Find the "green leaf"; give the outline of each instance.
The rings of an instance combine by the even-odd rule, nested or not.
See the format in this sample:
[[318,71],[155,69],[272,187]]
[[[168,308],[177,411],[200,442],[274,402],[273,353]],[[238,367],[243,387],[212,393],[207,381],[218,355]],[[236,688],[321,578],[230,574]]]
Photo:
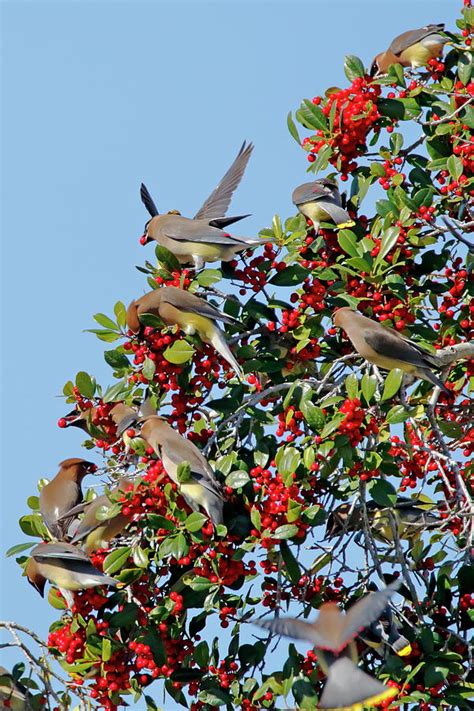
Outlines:
[[300,580],[301,576],[301,571],[297,560],[290,549],[288,545],[285,541],[282,541],[280,545],[280,549],[284,563],[285,563],[286,570],[291,581],[295,584]]
[[191,480],[191,467],[189,461],[182,461],[178,466],[176,475],[177,479],[180,484],[187,483]]
[[276,463],[279,473],[283,476],[290,474],[296,471],[301,459],[301,456],[299,452],[296,448],[287,446],[288,447],[280,447],[275,458]]
[[292,265],[274,275],[269,283],[279,286],[292,286],[297,284],[299,285],[310,273],[310,271],[299,265]]
[[409,410],[405,409],[402,405],[396,405],[389,410],[386,417],[386,421],[390,424],[399,424],[405,421],[414,415],[414,410]]
[[377,387],[377,380],[375,376],[372,376],[365,373],[361,381],[361,391],[368,405],[371,401],[376,391]]
[[464,52],[466,53],[461,54],[459,58],[457,67],[459,80],[466,86],[469,84],[473,71],[473,66],[472,57],[469,52]]
[[287,126],[289,131],[291,135],[298,144],[299,145],[301,145],[301,141],[298,132],[297,128],[293,120],[292,114],[293,113],[289,112],[287,118]]
[[394,396],[398,391],[401,385],[403,378],[404,373],[401,369],[395,368],[389,372],[385,380],[384,387],[382,395],[382,401],[388,400]]
[[215,584],[211,582],[208,578],[201,576],[195,576],[191,573],[183,575],[183,582],[194,591],[203,591],[207,590]]
[[242,487],[246,485],[250,480],[250,478],[246,471],[239,470],[235,471],[228,475],[225,481],[226,485],[233,489],[237,489]]
[[272,537],[278,539],[283,539],[283,540],[292,538],[298,531],[298,527],[294,524],[285,524],[280,526],[272,533]]
[[132,551],[131,547],[127,546],[125,547],[121,547],[113,551],[107,555],[104,561],[103,567],[104,571],[107,575],[111,575],[122,569],[127,562],[130,556]]
[[337,237],[339,245],[346,253],[353,257],[358,257],[360,256],[356,235],[351,230],[343,229],[338,233],[338,237]]
[[311,100],[305,99],[303,103],[306,109],[305,116],[306,119],[310,125],[312,127],[316,129],[326,131],[328,126],[326,117],[321,108],[313,103]]
[[222,279],[222,274],[221,270],[215,269],[204,269],[200,271],[196,278],[197,283],[202,287],[206,288],[218,282]]
[[393,133],[390,137],[390,146],[392,155],[397,156],[403,146],[404,140],[403,135],[399,133]]
[[155,254],[158,261],[163,265],[171,272],[180,270],[180,264],[178,260],[174,254],[170,250],[158,244],[155,248]]
[[458,157],[452,154],[447,160],[447,168],[451,176],[457,181],[463,173],[464,168],[463,161]]
[[110,660],[112,655],[112,645],[111,640],[106,637],[102,637],[102,662],[106,662]]
[[81,395],[87,398],[93,398],[95,391],[95,383],[89,374],[81,370],[76,376],[75,383]]
[[120,352],[116,349],[108,351],[104,351],[104,358],[108,365],[109,365],[113,368],[130,368],[130,363],[128,359],[124,353]]
[[385,257],[392,249],[396,245],[399,235],[399,227],[391,227],[385,231],[382,237],[380,248],[380,250],[377,256],[377,262],[382,261]]
[[310,401],[303,401],[301,404],[301,410],[306,421],[313,430],[317,431],[321,430],[324,426],[325,422],[325,416],[321,408],[315,405]]
[[348,397],[351,399],[357,398],[359,394],[358,384],[358,380],[356,374],[351,374],[346,377],[345,382],[345,386]]
[[154,314],[148,313],[141,313],[138,317],[141,324],[152,328],[160,330],[164,327],[164,323],[159,317]]
[[353,55],[347,55],[344,60],[344,71],[349,81],[353,81],[358,78],[364,77],[365,73],[365,69],[363,63],[357,56]]
[[168,362],[179,365],[183,364],[191,360],[195,352],[193,347],[185,340],[176,341],[164,351],[163,355]]
[[114,313],[116,317],[118,326],[122,328],[126,326],[127,321],[126,320],[126,308],[122,301],[118,301],[114,306]]
[[67,605],[65,601],[62,597],[58,597],[58,591],[54,588],[50,588],[48,595],[48,601],[51,606],[55,609],[59,610],[63,610],[67,609]]
[[153,380],[153,375],[154,377],[156,367],[154,362],[151,358],[147,357],[143,361],[142,373],[147,380],[149,381]]
[[103,396],[103,402],[106,403],[112,402],[124,399],[124,396],[128,394],[130,387],[123,379],[114,385],[109,387],[106,391]]
[[187,530],[193,533],[201,530],[208,520],[207,516],[199,512],[192,512],[187,518],[184,524]]
[[368,487],[372,498],[380,507],[393,507],[397,499],[397,494],[395,488],[387,481],[381,479],[377,479]]
[[95,321],[105,328],[110,330],[117,331],[118,329],[117,324],[111,319],[104,314],[100,313],[96,313],[93,317]]
[[18,544],[8,549],[6,553],[6,557],[11,557],[27,550],[31,548],[35,544],[31,542],[28,543]]

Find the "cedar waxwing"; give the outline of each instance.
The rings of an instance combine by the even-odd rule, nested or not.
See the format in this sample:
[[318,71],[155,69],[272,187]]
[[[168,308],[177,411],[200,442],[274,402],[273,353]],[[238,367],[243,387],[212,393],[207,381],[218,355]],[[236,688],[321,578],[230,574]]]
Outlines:
[[130,521],[128,517],[120,513],[108,519],[102,520],[97,519],[96,515],[101,507],[110,507],[112,504],[112,498],[116,498],[121,494],[127,491],[130,485],[133,487],[133,481],[125,477],[120,479],[119,483],[111,490],[109,495],[105,494],[99,496],[82,506],[78,507],[68,512],[68,515],[74,515],[85,509],[85,513],[72,539],[71,543],[75,544],[80,541],[84,541],[83,546],[84,550],[89,554],[101,548],[107,548],[108,542],[121,533]]
[[201,269],[205,262],[222,261],[231,261],[236,254],[246,249],[264,244],[262,240],[231,236],[223,228],[247,216],[225,217],[233,193],[240,182],[253,149],[253,145],[244,142],[235,160],[216,188],[207,199],[193,219],[183,217],[176,211],[166,214],[160,215],[145,185],[142,183],[140,192],[142,201],[151,216],[145,227],[145,233],[140,240],[143,245],[154,240],[174,254],[181,264],[194,263],[195,269]]
[[55,538],[62,540],[73,518],[64,518],[64,514],[79,503],[82,499],[81,482],[87,474],[95,472],[97,468],[95,464],[80,458],[69,458],[60,463],[60,469],[57,475],[46,485],[42,488],[39,497],[40,512],[48,529]]
[[346,210],[342,207],[341,196],[335,182],[327,178],[323,178],[312,182],[302,184],[293,191],[292,198],[293,203],[304,216],[312,221],[315,228],[317,231],[320,222],[334,222],[338,228],[350,227],[355,224]]
[[386,51],[380,53],[375,57],[371,66],[370,75],[375,76],[387,73],[389,67],[393,64],[399,64],[404,67],[410,66],[414,68],[426,65],[430,59],[434,59],[440,55],[444,45],[448,42],[448,38],[443,36],[439,33],[444,31],[444,23],[428,25],[419,29],[407,31],[396,37]]
[[12,711],[29,711],[33,709],[33,706],[30,702],[30,696],[27,689],[21,684],[2,666],[0,666],[0,708],[5,709],[9,709]]
[[[148,398],[140,405],[135,408],[123,403],[118,403],[109,411],[109,416],[117,427],[117,434],[120,435],[137,419],[137,413],[142,416],[147,416],[155,413],[150,404]],[[90,434],[91,427],[94,423],[95,415],[97,411],[96,406],[82,411],[76,408],[60,419],[64,422],[63,427],[76,427]]]
[[[397,580],[383,590],[367,594],[350,607],[346,614],[342,613],[335,602],[324,603],[320,608],[317,620],[311,623],[295,618],[275,618],[271,620],[253,620],[254,623],[277,634],[310,641],[317,652],[318,662],[328,677],[317,707],[326,709],[357,709],[367,705],[373,705],[396,696],[397,690],[385,686],[371,677],[356,666],[358,660],[353,639],[364,629],[378,619],[385,609],[390,599],[401,584]],[[346,656],[349,651],[352,659]]]
[[211,344],[214,348],[231,367],[240,379],[244,377],[242,369],[233,355],[226,341],[225,334],[217,325],[216,321],[238,326],[242,326],[237,320],[221,312],[204,300],[185,290],[174,287],[162,287],[146,294],[138,299],[132,301],[128,308],[127,315],[127,322],[129,329],[135,333],[139,332],[141,327],[139,316],[146,313],[150,313],[160,317],[166,325],[171,326],[178,325],[188,336],[197,333],[203,342]]
[[[411,541],[416,538],[425,530],[431,530],[437,528],[442,524],[442,520],[427,510],[428,503],[418,499],[409,499],[401,497],[392,507],[388,508],[379,506],[375,501],[369,501],[366,505],[367,515],[374,537],[384,542],[394,542],[394,537],[390,521],[389,511],[393,514],[396,522],[398,535],[400,539]],[[328,518],[326,529],[326,537],[331,538],[339,535],[344,531],[355,531],[363,529],[363,519],[361,506],[353,506],[349,503],[343,503],[331,512]]]
[[80,548],[67,543],[42,543],[33,548],[30,554],[31,556],[25,568],[25,574],[32,586],[44,597],[45,584],[47,580],[58,587],[70,608],[75,603],[71,592],[103,585],[117,586],[118,581],[106,575],[93,566],[88,557]]
[[[140,435],[162,460],[164,468],[171,479],[177,484],[183,496],[191,508],[196,511],[202,506],[215,526],[223,522],[223,496],[221,487],[215,476],[214,472],[200,450],[190,441],[183,437],[170,426],[163,417],[156,416],[145,418]],[[190,468],[189,477],[183,478],[177,474],[179,466],[187,463]]]
[[392,328],[386,327],[349,307],[344,307],[336,310],[333,319],[335,326],[343,329],[359,354],[368,361],[385,370],[401,369],[405,372],[432,383],[450,396],[451,393],[437,376],[432,372],[431,367],[439,368],[440,366],[435,355],[428,353],[418,344],[401,335]]
[[399,656],[408,656],[412,653],[412,648],[408,639],[400,634],[394,621],[391,610],[388,606],[379,620],[372,623],[360,636],[366,645],[378,652],[382,645],[388,646]]

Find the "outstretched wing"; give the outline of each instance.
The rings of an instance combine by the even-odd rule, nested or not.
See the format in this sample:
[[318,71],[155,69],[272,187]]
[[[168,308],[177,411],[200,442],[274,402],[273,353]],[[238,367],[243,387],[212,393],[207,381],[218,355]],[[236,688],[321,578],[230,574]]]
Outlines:
[[243,176],[249,159],[254,147],[252,143],[247,144],[245,140],[235,160],[218,185],[210,195],[196,214],[194,219],[203,219],[210,220],[225,216],[230,204],[232,196],[239,184]]
[[294,618],[276,618],[269,620],[252,620],[252,623],[271,631],[272,633],[296,639],[304,640],[309,642],[316,647],[326,647],[331,645],[330,641],[316,631],[313,625],[307,622]]

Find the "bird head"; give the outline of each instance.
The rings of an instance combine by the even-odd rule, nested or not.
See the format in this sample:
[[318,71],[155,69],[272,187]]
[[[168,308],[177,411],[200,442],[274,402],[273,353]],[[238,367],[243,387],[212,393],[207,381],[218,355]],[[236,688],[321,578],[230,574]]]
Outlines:
[[44,597],[44,593],[46,581],[46,578],[40,573],[37,562],[32,558],[30,558],[25,568],[25,574],[27,578],[29,583],[37,590],[41,597]]
[[349,503],[343,503],[330,513],[327,521],[326,530],[326,537],[332,537],[338,535],[343,532],[345,525],[346,525],[351,506]]
[[355,310],[349,307],[343,307],[336,310],[333,315],[333,321],[334,325],[338,328],[344,328],[344,323],[346,318],[350,315],[355,313]]
[[59,465],[62,471],[70,478],[76,481],[81,482],[86,475],[94,473],[97,471],[97,466],[95,463],[79,458],[69,458],[62,461]]
[[150,223],[153,220],[148,220],[146,224],[145,225],[143,234],[140,236],[139,241],[142,246],[146,245],[147,244],[152,241],[152,238],[149,236],[148,231],[148,227]]
[[370,77],[374,78],[378,76],[381,72],[381,68],[385,54],[385,52],[380,52],[373,60],[369,72]]
[[72,426],[77,427],[87,432],[88,430],[88,411],[82,411],[77,408],[75,408],[59,420],[58,423],[60,427],[65,428]]

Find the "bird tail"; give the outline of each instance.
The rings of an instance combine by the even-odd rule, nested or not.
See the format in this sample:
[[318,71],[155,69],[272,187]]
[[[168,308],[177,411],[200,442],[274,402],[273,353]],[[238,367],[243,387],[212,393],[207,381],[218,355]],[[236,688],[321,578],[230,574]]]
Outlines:
[[233,224],[237,222],[250,216],[250,214],[245,215],[215,218],[209,221],[209,225],[217,228],[222,229],[229,225]]
[[339,205],[332,201],[321,199],[317,201],[317,205],[327,212],[339,229],[348,228],[354,225],[356,223],[352,219],[347,211]]
[[337,709],[376,705],[383,701],[393,698],[397,693],[396,689],[384,685],[364,672],[347,657],[339,657],[335,662],[330,664],[327,681],[319,702],[319,709]]
[[233,369],[240,380],[244,380],[244,372],[232,353],[226,341],[224,334],[220,329],[216,327],[209,342],[222,357]]
[[223,524],[223,499],[216,495],[212,495],[207,497],[205,508],[214,526],[221,524]]
[[419,377],[425,380],[430,382],[441,389],[444,393],[450,396],[453,394],[440,379],[428,368],[418,368],[416,374]]

